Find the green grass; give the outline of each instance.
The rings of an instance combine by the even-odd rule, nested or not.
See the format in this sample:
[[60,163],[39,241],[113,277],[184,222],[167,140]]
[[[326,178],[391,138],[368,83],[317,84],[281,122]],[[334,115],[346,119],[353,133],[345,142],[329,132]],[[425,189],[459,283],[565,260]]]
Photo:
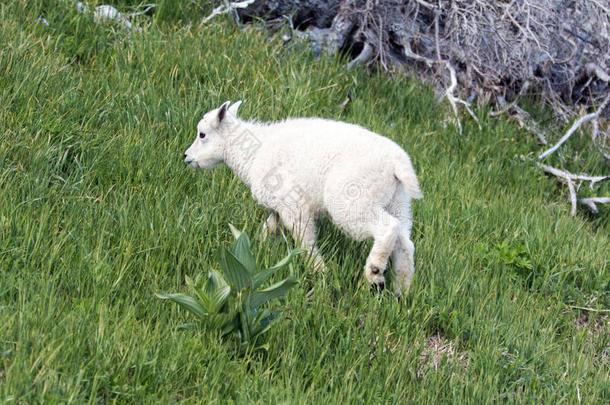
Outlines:
[[[564,188],[532,164],[539,149],[533,136],[480,110],[484,130],[466,119],[462,136],[452,124],[443,126],[444,106],[438,105],[431,90],[403,76],[368,75],[364,70],[346,72],[344,61],[329,57],[317,59],[299,44],[286,48],[253,26],[241,31],[222,17],[201,28],[196,22],[208,12],[192,2],[171,11],[176,1],[161,2],[170,12],[158,15],[143,34],[126,35],[110,25],[93,25],[63,1],[13,1],[0,3],[0,373],[0,403],[106,402],[369,403],[440,403],[505,401],[524,403],[602,403],[610,401],[608,314],[574,309],[570,305],[608,309],[610,222],[608,206],[595,217],[582,210],[571,219]],[[291,248],[283,239],[261,241],[260,228],[266,212],[253,201],[247,188],[223,166],[211,172],[189,170],[181,159],[195,135],[195,124],[205,111],[237,98],[246,100],[240,111],[244,117],[270,121],[292,116],[323,116],[362,124],[399,142],[412,156],[426,198],[413,204],[417,270],[409,296],[398,304],[392,294],[371,295],[362,270],[370,243],[353,243],[327,221],[322,221],[319,244],[330,271],[319,275],[300,257],[293,268],[301,283],[291,291],[285,303],[287,319],[268,333],[269,351],[245,358],[216,335],[175,329],[191,317],[154,297],[155,292],[184,290],[184,279],[219,266],[214,251],[233,242],[227,223],[248,230],[259,264],[274,264]],[[603,171],[583,140],[576,139],[564,148],[583,147],[571,170]],[[337,107],[351,91],[355,100],[343,112]],[[44,15],[51,26],[33,22]],[[598,193],[608,196],[610,188],[605,184]],[[561,166],[559,156],[549,161]]]

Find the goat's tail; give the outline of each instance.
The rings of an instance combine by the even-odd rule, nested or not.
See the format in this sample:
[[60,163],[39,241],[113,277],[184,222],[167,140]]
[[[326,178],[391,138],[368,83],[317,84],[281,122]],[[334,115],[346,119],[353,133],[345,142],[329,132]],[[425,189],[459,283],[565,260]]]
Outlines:
[[424,198],[420,188],[415,172],[409,159],[405,159],[401,157],[398,160],[395,166],[395,170],[394,172],[395,176],[403,185],[408,194],[414,199],[419,199]]

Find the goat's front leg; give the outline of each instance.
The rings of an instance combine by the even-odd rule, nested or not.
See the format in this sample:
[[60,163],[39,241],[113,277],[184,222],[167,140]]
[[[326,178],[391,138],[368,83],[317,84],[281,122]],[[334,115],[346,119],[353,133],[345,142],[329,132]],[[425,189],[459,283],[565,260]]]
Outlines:
[[262,233],[263,239],[266,239],[270,234],[276,236],[277,236],[279,229],[278,230],[279,224],[279,216],[276,212],[272,212],[264,222],[263,225],[263,229]]
[[313,260],[314,269],[321,271],[325,271],[326,267],[315,243],[316,239],[316,231],[315,219],[313,215],[305,214],[301,213],[296,219],[293,215],[282,213],[280,211],[280,217],[285,227],[292,230],[293,236],[302,249],[306,249],[309,253],[309,258]]
[[382,290],[385,286],[385,277],[384,275],[388,260],[390,255],[394,249],[398,235],[400,223],[398,220],[383,210],[380,210],[373,216],[378,220],[370,224],[370,232],[373,236],[374,240],[373,246],[366,261],[365,270],[365,275],[370,284],[377,287]]

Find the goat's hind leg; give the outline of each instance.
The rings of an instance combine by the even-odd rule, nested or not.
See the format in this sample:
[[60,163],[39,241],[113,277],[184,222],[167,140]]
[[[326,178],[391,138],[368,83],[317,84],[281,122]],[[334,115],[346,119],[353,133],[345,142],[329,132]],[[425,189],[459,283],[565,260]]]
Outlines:
[[399,298],[402,294],[406,295],[409,290],[412,278],[414,274],[414,254],[415,248],[413,243],[409,237],[408,232],[401,230],[398,237],[392,256],[395,278],[395,293]]
[[413,243],[410,238],[410,233],[412,224],[411,215],[411,200],[401,184],[397,189],[393,198],[387,210],[400,221],[400,226],[398,236],[392,256],[393,265],[395,277],[394,289],[398,298],[402,294],[407,294],[414,274],[414,254],[415,248]]
[[382,289],[385,287],[385,279],[384,275],[390,255],[394,250],[399,231],[400,221],[381,208],[374,215],[375,220],[370,225],[369,232],[373,235],[374,243],[365,265],[365,275],[370,284],[375,285]]

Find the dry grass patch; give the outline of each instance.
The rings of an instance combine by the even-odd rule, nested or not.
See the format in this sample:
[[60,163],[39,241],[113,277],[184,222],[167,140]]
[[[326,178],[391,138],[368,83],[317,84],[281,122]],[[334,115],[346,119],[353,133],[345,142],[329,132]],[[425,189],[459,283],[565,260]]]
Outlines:
[[469,359],[469,353],[466,351],[459,351],[453,341],[449,341],[440,333],[438,332],[431,336],[425,343],[424,348],[419,357],[418,364],[417,376],[422,377],[429,369],[438,370],[440,364],[444,359],[449,363],[453,363],[459,365],[462,369],[466,369],[468,367]]

